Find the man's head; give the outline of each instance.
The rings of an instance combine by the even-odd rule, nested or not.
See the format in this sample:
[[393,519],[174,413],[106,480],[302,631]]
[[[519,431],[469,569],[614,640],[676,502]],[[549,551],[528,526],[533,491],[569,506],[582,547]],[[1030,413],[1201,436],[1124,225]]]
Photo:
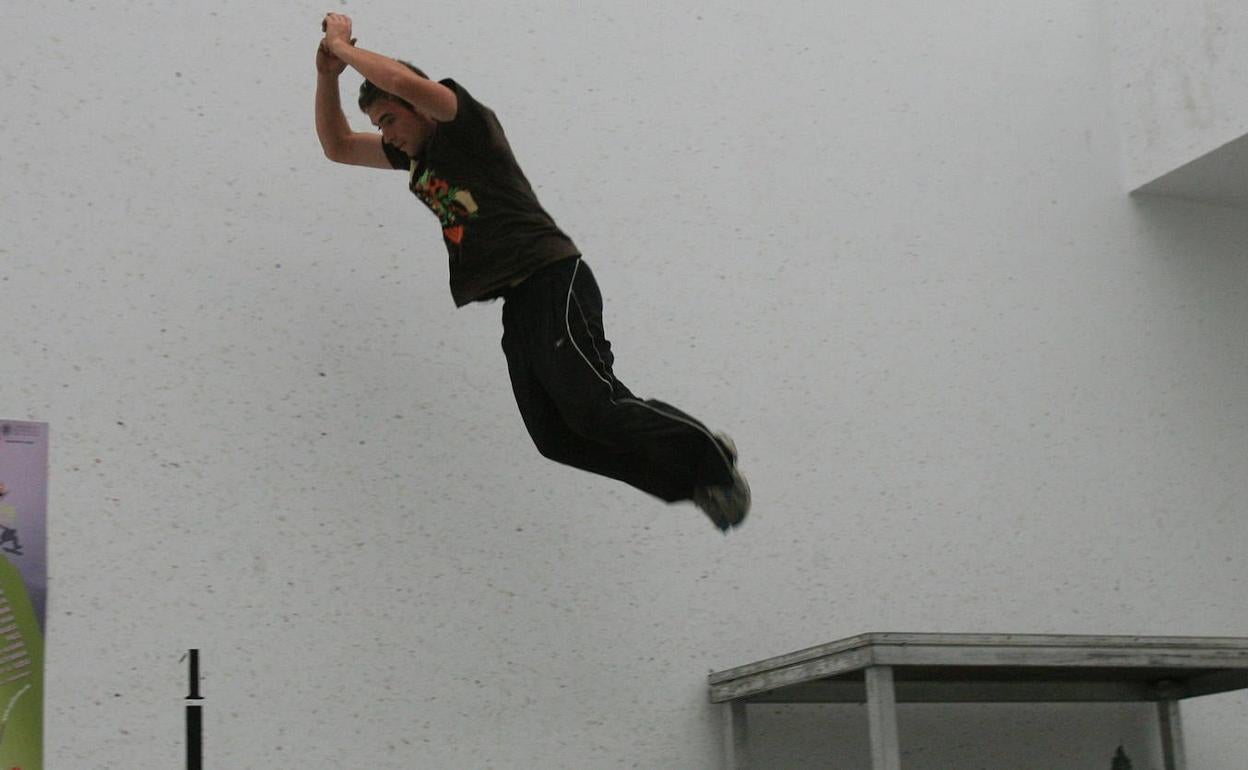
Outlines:
[[[382,134],[383,141],[395,147],[409,156],[414,157],[435,129],[436,121],[414,109],[410,102],[381,89],[366,79],[360,88],[359,105]],[[408,62],[400,62],[421,77],[429,79],[424,72]]]

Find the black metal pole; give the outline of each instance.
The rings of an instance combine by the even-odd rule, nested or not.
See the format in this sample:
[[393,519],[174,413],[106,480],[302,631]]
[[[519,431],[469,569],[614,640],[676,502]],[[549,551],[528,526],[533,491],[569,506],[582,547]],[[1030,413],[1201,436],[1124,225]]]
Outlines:
[[[187,756],[187,770],[202,770],[203,753],[202,746],[202,737],[203,721],[202,706],[188,704],[186,708],[186,734]],[[199,701],[204,700],[199,692],[199,649],[190,649],[189,653],[190,691],[187,701]]]
[[187,770],[202,770],[203,753],[202,748],[202,706],[187,706],[186,722],[187,732]]
[[199,693],[199,649],[192,649],[189,651],[190,671],[190,693],[186,700],[203,700]]

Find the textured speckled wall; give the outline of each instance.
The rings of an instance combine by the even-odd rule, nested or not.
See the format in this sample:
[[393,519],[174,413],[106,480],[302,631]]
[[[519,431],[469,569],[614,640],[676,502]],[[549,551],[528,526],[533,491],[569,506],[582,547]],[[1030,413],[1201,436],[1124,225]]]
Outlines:
[[1248,133],[1248,48],[1243,44],[1248,35],[1248,5],[1224,0],[1201,0],[1197,2],[1173,2],[1169,0],[1109,0],[1103,4],[1113,65],[1115,93],[1120,112],[1124,149],[1125,183],[1132,190]]
[[[186,648],[201,648],[210,768],[717,768],[721,725],[705,696],[705,673],[869,630],[1246,635],[1248,452],[1248,226],[1239,210],[1125,198],[1110,52],[1099,2],[893,2],[620,5],[616,3],[334,4],[355,17],[359,44],[416,61],[437,77],[454,76],[498,112],[542,200],[583,249],[601,281],[621,378],[640,395],[668,399],[735,435],[757,506],[747,527],[724,539],[691,507],[667,507],[624,486],[549,464],[530,447],[507,388],[496,305],[452,309],[436,223],[406,192],[403,177],[326,162],[313,132],[314,52],[323,5],[53,1],[10,8],[0,83],[0,321],[5,347],[0,414],[52,424],[48,713],[49,768],[171,768],[180,762]],[[1105,731],[1079,734],[1092,751],[1062,767],[1103,770],[1122,740],[1140,768],[1160,765],[1147,709],[1023,709],[1010,739],[985,750],[977,711],[903,719],[907,768],[1052,768],[1036,749],[1070,722],[1104,720]],[[1248,699],[1226,695],[1186,710],[1192,767],[1240,770]],[[828,711],[827,722],[759,720],[786,767],[819,767],[828,734],[855,733],[861,711]]]

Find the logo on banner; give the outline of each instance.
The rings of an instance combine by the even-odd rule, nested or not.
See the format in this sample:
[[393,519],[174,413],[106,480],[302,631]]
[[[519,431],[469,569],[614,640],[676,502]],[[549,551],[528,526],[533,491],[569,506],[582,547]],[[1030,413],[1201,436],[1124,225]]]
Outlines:
[[0,551],[19,556],[23,554],[18,534],[18,513],[15,507],[4,502],[8,490],[4,483],[0,481]]

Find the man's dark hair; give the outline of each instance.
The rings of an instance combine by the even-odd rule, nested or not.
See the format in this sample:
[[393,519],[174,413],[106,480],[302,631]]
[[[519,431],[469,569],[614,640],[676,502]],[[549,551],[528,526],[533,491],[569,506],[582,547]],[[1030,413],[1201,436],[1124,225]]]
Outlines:
[[[409,102],[395,95],[385,91],[366,79],[360,86],[358,103],[361,111],[366,112],[376,102],[383,99],[390,99],[403,104],[410,108],[415,109]],[[406,61],[398,60],[403,65],[424,79],[429,79],[428,75],[421,69]]]

